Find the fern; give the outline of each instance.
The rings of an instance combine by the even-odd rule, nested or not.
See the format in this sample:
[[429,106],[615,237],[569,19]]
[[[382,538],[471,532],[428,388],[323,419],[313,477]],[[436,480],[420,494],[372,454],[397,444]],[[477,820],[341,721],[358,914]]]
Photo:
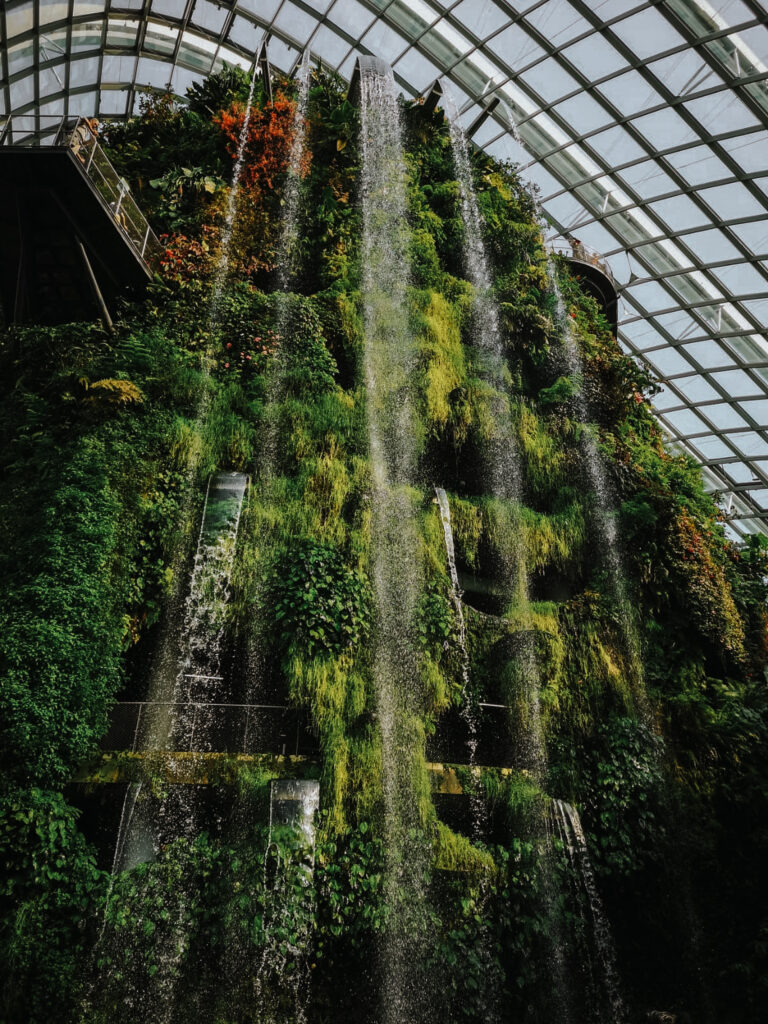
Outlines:
[[92,382],[89,382],[87,378],[81,378],[80,383],[86,391],[85,402],[91,404],[102,404],[123,406],[141,403],[145,400],[143,394],[137,385],[130,381],[121,379],[107,378]]

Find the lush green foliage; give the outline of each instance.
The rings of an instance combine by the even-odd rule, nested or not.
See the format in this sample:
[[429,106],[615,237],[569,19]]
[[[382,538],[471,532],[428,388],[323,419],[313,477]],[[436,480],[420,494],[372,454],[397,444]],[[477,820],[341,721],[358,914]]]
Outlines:
[[334,548],[306,541],[278,558],[272,573],[270,595],[274,610],[274,619],[281,626],[281,642],[304,650],[310,656],[320,653],[340,653],[349,648],[358,646],[366,637],[369,618],[369,598],[367,581],[361,572],[348,568]]
[[[664,1004],[696,1014],[697,985],[681,952],[698,930],[702,973],[713,976],[718,1020],[757,1024],[768,992],[762,877],[768,839],[763,823],[768,792],[767,611],[768,544],[757,538],[739,550],[726,541],[719,514],[691,460],[667,451],[649,406],[655,383],[617,345],[603,314],[563,263],[555,267],[581,367],[568,364],[533,201],[513,168],[475,152],[472,162],[508,365],[491,384],[476,348],[472,287],[464,278],[461,196],[443,115],[405,105],[410,242],[409,321],[418,343],[414,375],[419,466],[412,484],[423,575],[414,630],[419,668],[405,720],[417,822],[406,848],[420,852],[409,882],[425,894],[412,935],[398,933],[396,906],[414,901],[407,885],[393,894],[388,878],[410,878],[387,840],[379,713],[375,699],[371,473],[362,368],[365,333],[361,295],[358,114],[337,77],[313,71],[296,241],[285,259],[294,292],[274,290],[296,86],[282,81],[270,107],[258,80],[226,280],[213,308],[234,151],[250,84],[243,72],[227,68],[190,90],[188,104],[154,96],[132,122],[108,127],[104,140],[142,207],[167,238],[147,296],[121,308],[114,337],[92,324],[8,329],[0,347],[0,563],[4,592],[0,623],[3,693],[0,852],[5,871],[0,939],[8,973],[2,1018],[10,1023],[211,1020],[221,1024],[275,1020],[376,1021],[391,949],[411,961],[419,992],[410,996],[418,1020],[559,1020],[552,965],[580,977],[587,937],[579,879],[566,845],[551,839],[553,798],[578,806],[635,1017]],[[111,877],[100,869],[62,789],[103,740],[113,699],[141,700],[143,668],[156,652],[166,613],[181,605],[206,477],[219,468],[250,474],[230,588],[226,635],[244,701],[288,705],[309,725],[318,752],[311,764],[283,762],[263,771],[233,759],[216,781],[217,814],[194,836],[178,817],[154,859]],[[321,779],[321,813],[313,852],[292,831],[268,828],[268,783],[275,774],[308,773]],[[493,497],[482,469],[486,450],[504,436],[499,419],[507,416],[520,460],[519,501]],[[185,761],[163,766],[135,759],[140,810],[192,799],[172,780]],[[464,604],[460,622],[433,485],[447,490]],[[427,760],[453,760],[464,795],[430,794]],[[607,493],[597,493],[588,458],[600,457]],[[616,524],[620,547],[606,551],[606,523]],[[467,767],[472,715],[476,764]]]

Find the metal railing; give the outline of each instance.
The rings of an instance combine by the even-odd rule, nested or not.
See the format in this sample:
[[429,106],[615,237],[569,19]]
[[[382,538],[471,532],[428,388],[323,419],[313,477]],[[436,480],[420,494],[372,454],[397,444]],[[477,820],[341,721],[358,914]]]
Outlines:
[[576,239],[558,240],[547,243],[547,248],[552,252],[572,260],[595,267],[611,282],[612,286],[616,289],[616,285],[613,273],[609,265],[596,250]]
[[154,738],[158,724],[160,734],[174,735],[174,751],[203,752],[212,750],[249,753],[297,754],[305,743],[304,717],[301,710],[284,705],[226,703],[182,701],[120,701],[113,707],[109,731],[101,744],[102,749],[136,752],[156,748]]
[[96,191],[108,208],[115,221],[145,263],[161,248],[158,240],[131,194],[129,185],[116,171],[98,140],[98,123],[93,119],[82,117],[74,118],[40,115],[12,115],[0,127],[0,146],[35,148],[39,147],[66,148],[73,152]]

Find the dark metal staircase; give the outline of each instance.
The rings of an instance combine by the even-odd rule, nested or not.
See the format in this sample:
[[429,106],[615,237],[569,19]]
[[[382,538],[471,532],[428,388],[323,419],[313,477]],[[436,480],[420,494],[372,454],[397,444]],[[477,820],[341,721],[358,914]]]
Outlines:
[[31,131],[10,120],[0,129],[0,300],[6,322],[54,324],[100,316],[109,321],[108,307],[119,297],[145,285],[152,277],[151,260],[160,246],[153,231],[99,144],[86,119],[69,122],[59,121],[56,131]]

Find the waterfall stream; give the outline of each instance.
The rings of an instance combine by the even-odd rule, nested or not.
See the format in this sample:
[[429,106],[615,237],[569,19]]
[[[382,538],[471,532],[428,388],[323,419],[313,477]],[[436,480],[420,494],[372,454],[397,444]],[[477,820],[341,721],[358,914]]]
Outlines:
[[[564,801],[553,800],[555,825],[564,847],[572,873],[577,904],[588,933],[586,943],[579,942],[579,953],[589,970],[592,991],[587,993],[591,1024],[625,1024],[626,1014],[620,991],[616,953],[610,927],[597,886],[580,818],[575,808]],[[592,951],[598,964],[593,964]]]
[[208,750],[210,723],[204,706],[213,702],[221,690],[221,648],[225,626],[230,583],[243,500],[249,479],[245,474],[234,472],[219,472],[209,480],[197,550],[184,611],[182,634],[183,646],[174,688],[174,703],[181,707],[170,734],[166,737],[152,736],[155,742],[166,742],[169,738],[174,750]]
[[[238,472],[217,473],[208,483],[199,537],[180,632],[175,672],[160,672],[155,678],[144,726],[137,745],[140,750],[191,750],[194,738],[195,749],[206,750],[212,722],[205,705],[215,702],[221,683],[220,660],[230,579],[241,512],[248,477]],[[126,796],[116,842],[113,871],[126,870],[149,858],[152,845],[147,831],[152,825],[135,811],[138,794],[137,788],[131,800]],[[188,820],[183,834],[192,834],[193,822]]]
[[[221,646],[224,632],[230,580],[241,513],[248,477],[243,473],[219,472],[209,479],[199,535],[181,627],[175,672],[163,672],[157,677],[144,733],[138,749],[176,751],[209,749],[214,723],[209,705],[216,701],[221,689]],[[138,800],[140,785],[126,795],[115,848],[113,875],[155,858],[164,835],[191,842],[200,831],[197,787],[178,787],[157,804]],[[179,891],[176,919],[171,929],[171,939],[163,952],[156,978],[158,1021],[172,1020],[176,972],[188,949],[187,898]]]
[[373,671],[378,723],[381,735],[385,841],[387,852],[385,887],[391,922],[381,951],[384,982],[382,1013],[387,1024],[414,1024],[422,987],[416,972],[419,934],[424,928],[423,853],[411,838],[421,821],[416,783],[420,737],[416,724],[419,678],[414,629],[421,574],[415,503],[409,487],[415,476],[415,437],[411,393],[416,344],[410,330],[406,293],[408,278],[408,239],[405,170],[398,99],[391,69],[370,58],[360,58],[363,240],[362,245],[363,293],[365,335],[364,364],[368,440],[372,467],[372,566],[375,618]]
[[306,150],[307,109],[309,96],[310,74],[310,51],[308,47],[303,53],[298,72],[298,90],[284,198],[283,220],[280,246],[277,263],[277,279],[281,291],[288,290],[292,276],[295,245],[298,239],[298,222],[301,176]]
[[461,665],[463,688],[463,694],[468,695],[469,677],[469,658],[466,642],[466,627],[461,598],[462,592],[460,587],[455,557],[455,551],[450,512],[450,507],[447,495],[443,488],[435,487],[435,492],[440,512],[451,584],[451,596],[459,628],[459,643],[461,655]]
[[[169,627],[164,629],[141,731],[137,730],[135,749],[172,752],[215,749],[214,703],[220,703],[224,683],[221,660],[230,584],[243,501],[250,478],[239,472],[220,472],[209,478],[188,590],[182,606],[180,591],[168,609]],[[197,787],[178,787],[173,797],[145,803],[139,799],[142,783],[131,783],[126,791],[116,841],[109,891],[111,896],[116,874],[156,858],[160,842],[170,837],[192,841],[200,831]],[[301,174],[306,146],[306,118],[310,78],[309,54],[307,50],[300,65],[298,97],[286,185],[285,208],[277,274],[281,289],[286,290],[291,280],[293,251],[297,240]],[[178,968],[187,955],[190,940],[187,895],[180,891],[168,942],[159,963],[154,985],[153,1021],[171,1022],[174,1013]],[[227,203],[220,258],[215,274],[208,319],[212,328],[218,323],[228,267],[259,63],[255,63],[251,78]],[[205,388],[195,415],[198,427],[206,422],[209,406],[208,392]],[[199,464],[199,448],[192,449],[187,474],[190,485]],[[305,999],[296,990],[296,1020],[303,1020]],[[192,516],[193,491],[191,487],[182,512],[188,521]],[[276,901],[288,906],[287,893],[276,893]],[[211,370],[208,359],[203,359],[202,370],[206,378]],[[308,822],[303,819],[300,829],[306,843]],[[317,802],[317,784],[313,784],[313,810]],[[308,992],[308,963],[302,987]],[[102,943],[107,921],[106,914],[98,943]],[[268,455],[271,466],[276,454],[270,449]],[[180,576],[182,567],[178,560],[175,569]]]
[[[296,243],[299,237],[299,222],[301,211],[301,190],[302,174],[307,148],[307,120],[310,79],[310,50],[306,48],[299,66],[297,99],[293,119],[291,144],[285,186],[281,232],[276,261],[276,280],[279,288],[276,293],[275,334],[281,340],[287,337],[291,329],[291,303],[287,294],[293,285],[297,269]],[[261,448],[258,461],[258,474],[266,487],[276,472],[280,448],[280,426],[276,414],[283,395],[286,366],[286,358],[283,346],[279,344],[267,372],[265,409]]]
[[[618,608],[624,643],[629,660],[630,676],[636,702],[640,711],[647,718],[648,714],[643,665],[639,639],[633,608],[629,599],[620,551],[619,537],[603,461],[593,433],[589,428],[588,405],[580,389],[572,399],[578,419],[584,426],[581,436],[583,464],[595,498],[594,521],[614,598]],[[568,373],[580,380],[583,375],[583,365],[559,284],[553,258],[549,256],[547,267],[549,284],[556,301],[556,317],[562,333],[563,353]]]
[[238,147],[229,190],[224,226],[221,241],[221,251],[214,281],[209,318],[212,323],[217,323],[219,316],[219,309],[229,267],[230,252],[245,155],[245,150],[249,134],[254,90],[259,71],[259,63],[255,60],[251,77],[244,118],[238,139]]
[[[255,975],[254,986],[256,998],[260,1005],[260,1019],[265,1024],[273,1019],[269,1008],[264,1005],[263,995],[268,981],[279,977],[281,985],[291,988],[294,1024],[302,1024],[306,1021],[311,979],[310,958],[316,914],[316,905],[313,881],[315,850],[315,815],[319,807],[320,785],[317,780],[295,779],[279,779],[271,782],[268,839],[264,865],[264,883],[265,905],[262,927],[266,937]],[[274,1018],[276,1024],[285,1018],[280,1016]],[[297,909],[297,893],[302,895]],[[284,834],[278,838],[278,829]]]
[[[462,596],[455,559],[455,552],[448,497],[443,488],[435,487],[436,498],[439,506],[451,583],[451,596],[459,628],[459,645],[461,660],[462,690],[461,699],[461,714],[467,729],[467,752],[470,769],[476,767],[478,739],[478,708],[470,692],[470,663],[466,638],[466,627],[462,602]],[[481,839],[488,823],[485,803],[480,793],[473,788],[470,794],[470,805],[472,817],[472,833],[475,840]]]
[[[446,83],[445,110],[449,126],[455,170],[459,183],[464,223],[464,259],[467,277],[475,288],[473,315],[474,344],[478,354],[480,376],[503,397],[509,395],[509,377],[507,361],[483,238],[483,223],[474,185],[467,141],[460,123],[458,111],[450,93],[450,85]],[[523,525],[518,522],[510,561],[501,567],[509,583],[509,593],[522,612],[524,630],[522,646],[516,652],[523,699],[527,706],[527,721],[516,738],[518,758],[524,770],[540,789],[545,783],[548,763],[541,719],[540,691],[541,681],[530,603],[527,558]],[[546,937],[546,961],[552,984],[549,993],[550,1004],[562,1024],[571,1024],[571,981],[563,953],[562,937],[556,921],[558,896],[552,861],[552,847],[546,815],[540,815],[541,820],[531,824],[532,833],[543,832],[545,837],[539,858],[543,903],[553,926]],[[509,409],[500,402],[495,416],[496,436],[484,447],[485,473],[491,495],[520,505],[522,496],[522,474]]]
[[[476,196],[467,142],[449,86],[445,83],[445,110],[449,127],[455,171],[459,182],[464,229],[463,254],[466,274],[474,289],[472,325],[474,346],[481,378],[499,393],[499,406],[495,411],[495,434],[484,452],[485,471],[489,493],[496,497],[520,501],[521,473],[516,441],[513,435],[509,412],[503,399],[509,392],[509,377],[505,348],[499,324],[499,316],[483,239],[483,222]],[[516,554],[519,564],[524,555],[519,550]],[[521,573],[521,564],[511,569]]]
[[[478,356],[480,376],[498,394],[498,407],[494,411],[495,434],[493,440],[487,441],[482,455],[489,494],[519,504],[521,497],[522,474],[508,406],[509,378],[506,356],[482,233],[483,225],[473,180],[467,141],[460,123],[458,111],[446,82],[445,107],[450,133],[455,170],[459,183],[464,223],[464,259],[467,276],[475,289],[472,321],[474,346]],[[527,561],[522,525],[518,523],[512,541],[513,550],[507,553],[507,562],[501,566],[510,596],[522,611],[527,638],[519,655],[520,673],[529,710],[529,725],[518,738],[519,755],[526,769],[541,783],[545,774],[547,761],[541,724],[540,701],[540,678],[530,620]]]

